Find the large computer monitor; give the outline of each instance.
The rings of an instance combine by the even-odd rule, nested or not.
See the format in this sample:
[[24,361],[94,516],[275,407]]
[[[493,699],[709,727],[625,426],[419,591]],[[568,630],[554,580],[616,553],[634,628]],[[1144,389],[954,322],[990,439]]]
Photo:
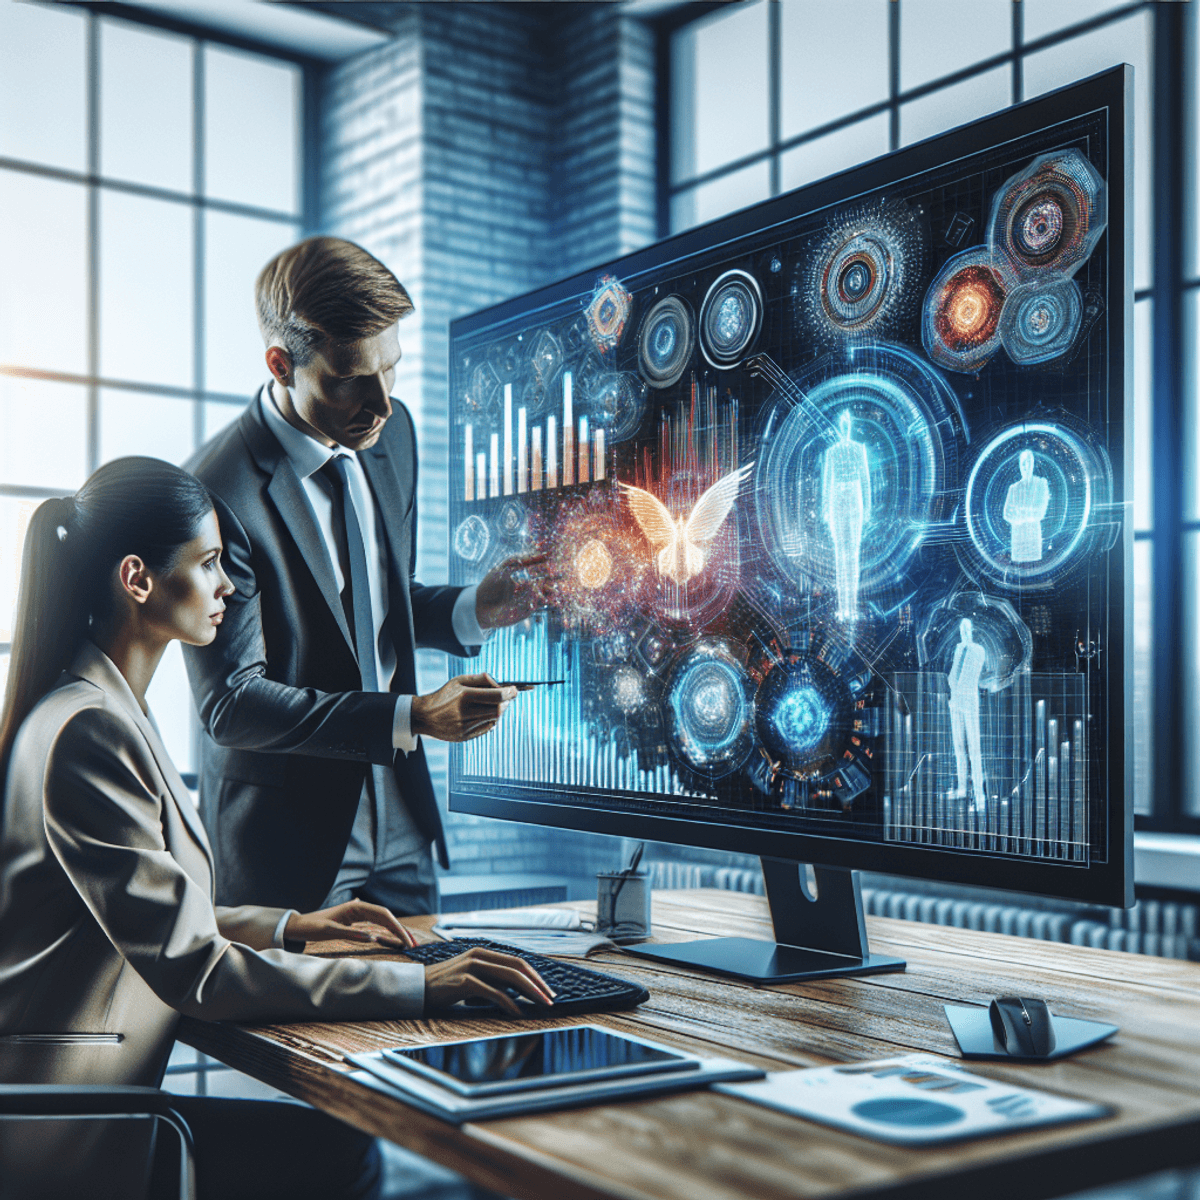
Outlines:
[[[761,855],[777,942],[694,942],[659,952],[755,979],[897,968],[867,948],[854,867],[1123,905],[1132,903],[1130,527],[1125,499],[1130,462],[1130,68],[1121,67],[670,239],[540,290],[451,324],[451,575],[472,583],[507,555],[541,549],[558,577],[554,609],[493,637],[474,662],[501,680],[563,680],[521,695],[493,733],[451,749],[450,808],[493,817]],[[804,888],[797,863],[817,864],[818,902]]]

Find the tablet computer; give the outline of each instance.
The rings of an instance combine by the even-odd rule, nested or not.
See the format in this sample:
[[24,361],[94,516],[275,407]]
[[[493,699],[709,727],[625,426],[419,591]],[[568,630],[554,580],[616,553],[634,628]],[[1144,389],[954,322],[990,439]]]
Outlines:
[[462,1040],[431,1045],[388,1049],[381,1052],[387,1061],[429,1079],[461,1096],[476,1097],[564,1086],[610,1078],[697,1069],[700,1060],[668,1048],[591,1025]]

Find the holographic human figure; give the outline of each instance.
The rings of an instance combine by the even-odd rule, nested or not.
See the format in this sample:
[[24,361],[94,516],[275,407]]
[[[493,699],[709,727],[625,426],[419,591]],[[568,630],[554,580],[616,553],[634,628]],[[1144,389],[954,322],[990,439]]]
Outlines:
[[972,621],[965,617],[960,624],[961,639],[955,650],[948,678],[950,692],[949,701],[954,752],[957,770],[957,784],[956,797],[966,797],[969,773],[972,781],[975,806],[981,810],[985,805],[982,764],[980,722],[980,679],[987,660],[985,648],[973,640]]
[[822,516],[829,530],[834,552],[839,619],[847,621],[857,620],[861,549],[863,530],[871,515],[871,485],[865,444],[851,440],[852,417],[847,409],[839,418],[840,438],[825,452],[822,470]]
[[1019,456],[1020,479],[1011,485],[1006,494],[1003,517],[1011,526],[1011,558],[1014,563],[1033,562],[1041,560],[1043,553],[1042,524],[1049,506],[1049,485],[1045,477],[1033,475],[1034,455],[1033,450],[1023,449]]

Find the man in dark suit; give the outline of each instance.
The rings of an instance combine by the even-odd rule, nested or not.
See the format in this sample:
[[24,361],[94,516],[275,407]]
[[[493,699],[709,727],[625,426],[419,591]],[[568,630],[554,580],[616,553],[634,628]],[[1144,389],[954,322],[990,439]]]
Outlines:
[[262,270],[256,285],[257,310],[271,378],[235,423],[198,451],[188,466],[213,492],[225,545],[225,569],[236,587],[214,645],[187,654],[188,672],[204,731],[201,749],[201,805],[216,857],[218,903],[278,905],[308,911],[358,895],[406,914],[437,909],[431,845],[448,866],[442,825],[419,738],[464,741],[492,730],[515,693],[483,674],[459,676],[428,696],[416,695],[415,647],[432,646],[457,655],[475,654],[488,629],[523,619],[543,602],[538,558],[513,559],[494,570],[475,588],[425,587],[414,580],[417,456],[413,419],[390,393],[400,352],[396,323],[413,310],[409,296],[390,270],[360,247],[336,238],[311,238],[281,253]]

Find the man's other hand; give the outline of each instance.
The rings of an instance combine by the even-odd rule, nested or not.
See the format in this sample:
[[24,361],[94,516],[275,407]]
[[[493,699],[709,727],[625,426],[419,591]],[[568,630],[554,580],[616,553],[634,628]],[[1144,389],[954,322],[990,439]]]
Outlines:
[[434,693],[413,698],[410,721],[413,736],[426,736],[449,742],[462,742],[485,734],[495,727],[508,704],[516,695],[518,688],[511,686],[503,687],[486,672],[452,678]]
[[547,604],[547,591],[550,581],[546,568],[549,556],[539,552],[509,558],[492,569],[477,586],[475,605],[477,622],[484,629],[505,627],[519,622]]

